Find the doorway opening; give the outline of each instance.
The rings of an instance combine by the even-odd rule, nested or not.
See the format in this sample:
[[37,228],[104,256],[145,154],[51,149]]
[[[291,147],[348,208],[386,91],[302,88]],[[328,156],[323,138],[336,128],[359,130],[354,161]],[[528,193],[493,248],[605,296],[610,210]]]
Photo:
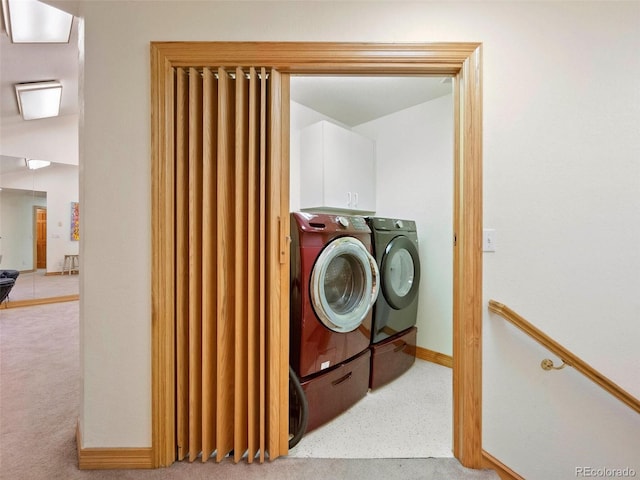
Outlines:
[[[454,272],[453,313],[454,323],[453,346],[453,453],[465,467],[478,468],[482,467],[481,376],[482,271],[482,157],[481,126],[482,110],[481,45],[476,43],[432,44],[249,43],[235,42],[159,43],[152,43],[152,166],[153,216],[152,359],[152,464],[156,466],[170,465],[175,459],[175,385],[173,380],[175,369],[174,290],[173,263],[175,259],[175,246],[172,240],[175,207],[173,191],[173,111],[174,67],[210,67],[224,65],[267,65],[281,77],[282,89],[272,101],[277,111],[274,117],[283,127],[277,140],[281,144],[282,166],[288,171],[288,123],[289,82],[291,74],[413,75],[452,76],[454,111]],[[288,318],[280,318],[271,339],[287,345]],[[286,245],[288,231],[282,228],[283,223],[274,222],[271,226],[280,236],[279,245]],[[274,434],[286,441],[286,425],[268,424]],[[287,301],[287,285],[280,278],[280,301]],[[273,406],[278,414],[288,407],[286,397],[280,397],[281,404]],[[286,374],[286,362],[280,371],[273,371],[279,382]],[[288,201],[288,192],[279,191],[281,184],[276,184],[276,194]]]
[[[453,294],[453,93],[451,77],[403,76],[292,75],[290,83],[290,211],[321,211],[335,209],[336,214],[393,218],[416,223],[421,277],[418,287],[416,366],[380,390],[376,388],[349,409],[348,415],[339,415],[330,422],[309,433],[289,455],[293,456],[347,458],[451,456],[452,436],[452,405],[451,390]],[[326,121],[343,131],[361,135],[373,142],[373,153],[369,162],[351,154],[340,157],[335,179],[329,164],[320,178],[315,154],[309,150],[320,146],[328,152],[338,148],[347,149],[338,138],[329,135],[322,144],[310,142],[308,131]],[[345,212],[328,191],[346,181],[353,188],[361,188],[360,204]],[[317,195],[310,195],[320,182],[325,184],[324,207],[314,210]],[[390,439],[381,444],[375,434],[384,430]],[[373,201],[365,203],[363,192],[373,191]],[[389,401],[394,396],[414,401]]]

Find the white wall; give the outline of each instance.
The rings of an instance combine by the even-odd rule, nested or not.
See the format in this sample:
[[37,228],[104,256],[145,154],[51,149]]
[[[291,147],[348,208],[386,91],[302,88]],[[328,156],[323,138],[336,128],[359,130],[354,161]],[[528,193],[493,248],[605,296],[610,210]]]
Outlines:
[[71,240],[71,202],[79,202],[79,182],[78,167],[74,165],[57,165],[55,169],[47,168],[37,171],[35,177],[35,190],[47,191],[47,272],[61,272],[65,254],[79,254],[79,241]]
[[448,95],[357,126],[354,130],[376,140],[377,216],[410,219],[415,220],[418,232],[421,269],[417,325],[418,329],[417,344],[421,347],[452,356],[453,247],[453,97]]
[[[77,165],[59,164],[53,164],[48,167],[32,171],[28,170],[4,174],[0,182],[0,187],[15,189],[20,189],[26,192],[45,192],[45,197],[38,200],[38,205],[47,206],[47,272],[60,272],[65,254],[77,254],[79,250],[79,242],[70,240],[71,202],[77,202],[79,197],[78,170]],[[0,225],[4,234],[0,244],[4,257],[2,265],[8,265],[9,258],[13,258],[13,252],[22,251],[22,255],[13,268],[20,270],[31,269],[33,265],[33,211],[28,211],[24,217],[26,231],[16,238],[11,230],[11,224],[4,224],[7,218],[3,215],[0,219]],[[21,245],[17,250],[14,242],[12,247],[7,240],[11,236]],[[3,212],[8,213],[11,208],[10,204],[2,205]]]
[[0,127],[2,142],[0,146],[0,150],[3,155],[25,158],[40,159],[65,164],[78,165],[78,115],[65,115],[57,117],[28,121],[24,121],[18,116],[3,120]]
[[[81,141],[84,275],[81,279],[82,357],[83,396],[81,418],[84,446],[150,446],[150,206],[150,40],[273,40],[402,42],[483,41],[484,225],[497,229],[498,251],[484,257],[484,296],[505,302],[639,397],[640,362],[639,357],[640,271],[640,137],[637,133],[640,111],[637,80],[640,76],[640,5],[636,2],[542,2],[538,3],[380,2],[290,2],[80,2],[86,21],[85,108]],[[522,335],[509,329],[500,319],[484,313],[484,448],[528,479],[574,478],[576,465],[633,466],[639,472],[640,417],[568,371],[541,374],[537,366],[541,356]]]
[[0,269],[25,271],[34,269],[34,248],[33,243],[34,215],[33,206],[46,206],[46,198],[25,190],[9,190],[5,188],[0,193]]
[[[453,199],[453,103],[450,95],[353,127],[344,126],[376,140],[376,215],[415,220],[417,225],[421,266],[421,277],[417,325],[418,329],[417,346],[448,355],[452,355],[452,274],[453,264],[452,251]],[[291,173],[290,205],[292,211],[298,210],[300,203],[300,129],[321,120],[328,120],[337,124],[341,122],[291,101],[291,144],[290,153]]]

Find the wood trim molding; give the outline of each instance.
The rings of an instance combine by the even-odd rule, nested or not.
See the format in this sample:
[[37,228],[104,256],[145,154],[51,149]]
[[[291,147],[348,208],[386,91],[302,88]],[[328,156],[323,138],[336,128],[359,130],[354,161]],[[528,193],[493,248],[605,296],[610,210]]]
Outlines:
[[134,448],[82,448],[81,432],[78,424],[76,430],[76,436],[78,460],[78,469],[83,470],[124,469],[148,469],[153,467],[153,456],[152,448],[148,447]]
[[489,300],[489,310],[499,315],[517,327],[544,347],[559,357],[565,364],[574,368],[609,393],[638,413],[640,413],[640,401],[635,397],[597,370],[533,325],[507,306],[494,300]]
[[524,478],[504,464],[487,452],[483,450],[482,453],[482,468],[494,470],[500,476],[501,480],[525,480]]
[[494,470],[499,476],[503,480],[525,480],[524,478],[505,465],[497,459],[485,451],[483,449],[482,454],[482,468]]
[[163,52],[151,45],[151,82],[152,198],[152,277],[151,294],[152,316],[152,357],[151,361],[152,377],[152,434],[153,468],[171,465],[176,459],[175,424],[175,332],[174,318],[175,296],[174,283],[175,269],[174,265],[175,237],[174,213],[175,197],[173,187],[175,179],[173,164],[174,141],[173,128],[174,107],[172,101],[174,82],[171,62]]
[[1,308],[15,308],[38,305],[67,302],[79,300],[79,294],[74,294],[72,295],[59,296],[53,297],[39,298],[26,300],[10,301],[5,301]]
[[448,355],[417,346],[416,347],[416,356],[417,358],[451,368],[453,367],[453,357]]
[[[482,251],[482,46],[478,43],[445,43],[401,44],[311,42],[151,42],[152,265],[152,438],[154,466],[170,465],[175,459],[173,356],[173,250],[173,172],[171,166],[173,147],[171,94],[173,90],[172,68],[180,66],[207,66],[266,65],[284,73],[308,74],[433,75],[452,75],[454,82],[454,160],[455,181],[454,230],[456,238],[454,252],[453,425],[453,453],[466,468],[481,468],[482,462],[482,370]],[[283,345],[289,339],[282,337]]]
[[164,58],[174,67],[200,66],[215,67],[234,67],[238,65],[268,65],[283,73],[317,73],[321,74],[338,73],[404,74],[456,75],[461,69],[462,64],[480,47],[479,43],[425,43],[421,44],[381,43],[298,42],[152,42],[151,47],[160,57]]
[[453,349],[453,454],[467,468],[480,468],[482,460],[482,254],[482,47],[478,46],[462,63],[454,81],[454,179],[455,183],[454,200]]

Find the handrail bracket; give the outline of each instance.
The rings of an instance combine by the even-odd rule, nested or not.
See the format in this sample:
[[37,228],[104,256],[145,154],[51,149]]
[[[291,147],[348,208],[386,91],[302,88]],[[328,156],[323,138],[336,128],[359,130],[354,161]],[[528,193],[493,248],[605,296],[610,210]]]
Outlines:
[[546,358],[541,361],[541,368],[546,371],[553,370],[560,370],[564,368],[564,367],[568,365],[566,362],[562,361],[562,365],[558,366],[554,366],[554,362],[550,359]]

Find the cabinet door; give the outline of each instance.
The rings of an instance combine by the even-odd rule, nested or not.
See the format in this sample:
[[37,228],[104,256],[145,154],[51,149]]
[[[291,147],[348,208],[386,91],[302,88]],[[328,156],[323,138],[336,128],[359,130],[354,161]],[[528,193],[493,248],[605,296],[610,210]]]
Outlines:
[[300,197],[301,209],[336,210],[347,210],[367,212],[375,212],[375,160],[374,142],[368,138],[327,121],[321,121],[304,129],[301,134]]

